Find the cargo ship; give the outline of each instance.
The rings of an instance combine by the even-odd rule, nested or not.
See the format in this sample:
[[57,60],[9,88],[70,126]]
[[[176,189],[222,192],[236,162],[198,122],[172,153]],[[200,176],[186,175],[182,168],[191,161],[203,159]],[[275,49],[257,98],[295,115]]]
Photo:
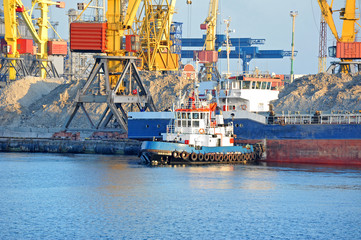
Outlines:
[[[254,143],[263,141],[266,146],[266,157],[261,160],[270,163],[274,162],[283,163],[298,163],[344,165],[354,165],[361,166],[361,112],[312,112],[305,113],[299,112],[275,113],[272,109],[268,111],[258,111],[264,106],[269,104],[269,100],[273,97],[271,91],[279,92],[280,81],[270,78],[248,78],[245,75],[221,81],[219,89],[211,89],[203,95],[218,94],[218,100],[223,111],[225,122],[233,122],[235,138],[235,143]],[[166,131],[166,126],[174,117],[174,112],[150,112],[142,113],[130,112],[128,116],[128,137],[136,139],[147,139],[160,138],[162,132]],[[268,100],[262,98],[269,96]],[[209,82],[205,84],[216,84]]]
[[201,100],[196,95],[189,98],[188,103],[181,108],[177,108],[174,112],[174,119],[169,126],[167,124],[166,132],[162,133],[162,137],[161,141],[144,141],[141,146],[140,157],[145,164],[156,165],[193,164],[211,164],[220,163],[224,164],[231,163],[244,163],[256,162],[262,157],[263,151],[263,147],[261,143],[250,144],[244,143],[234,144],[233,122],[225,124],[221,110],[217,107],[216,103],[208,103],[207,101]]

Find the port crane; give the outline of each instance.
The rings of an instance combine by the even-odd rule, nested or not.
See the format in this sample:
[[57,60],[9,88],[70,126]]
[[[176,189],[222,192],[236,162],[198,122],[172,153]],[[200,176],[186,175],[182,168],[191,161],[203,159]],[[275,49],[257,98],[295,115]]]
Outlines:
[[[337,42],[337,46],[333,46],[329,48],[329,56],[339,58],[342,62],[333,62],[327,71],[330,72],[335,72],[336,67],[339,65],[342,72],[350,72],[355,71],[351,68],[358,67],[359,72],[361,69],[359,68],[361,62],[353,61],[361,58],[360,42],[355,42],[356,29],[355,31],[356,24],[360,26],[357,22],[359,19],[356,15],[356,0],[345,0],[345,7],[338,10],[333,10],[333,0],[330,5],[326,0],[318,0],[322,15],[327,23]],[[340,18],[343,22],[341,36],[338,32],[333,18],[333,12],[340,12]]]
[[[82,110],[90,124],[91,128],[103,131],[115,131],[116,127],[127,131],[127,115],[126,111],[130,109],[135,105],[142,111],[150,110],[155,112],[156,109],[151,96],[143,83],[138,71],[137,63],[138,59],[135,55],[139,50],[140,45],[139,36],[132,34],[132,27],[135,20],[138,9],[142,0],[107,0],[106,23],[80,22],[72,22],[70,26],[70,45],[72,51],[83,51],[85,52],[94,51],[107,54],[98,55],[94,56],[95,63],[84,86],[78,93],[74,102],[74,109],[67,119],[65,126],[65,130],[71,130],[70,125],[74,119],[78,111]],[[101,105],[106,106],[100,118],[91,118],[89,111],[95,105]],[[125,37],[125,49],[122,43]],[[92,45],[92,49],[87,47]],[[96,45],[99,41],[100,45]],[[95,44],[93,39],[96,39]]]
[[[27,10],[21,0],[3,0],[4,7],[5,27],[5,39],[10,47],[10,52],[7,57],[11,58],[9,70],[9,80],[16,80],[16,60],[20,55],[17,48],[17,42],[18,38],[17,33],[17,18],[16,14],[19,13],[22,17],[28,28],[33,38],[38,45],[38,51],[36,54],[37,59],[33,63],[28,73],[36,75],[39,73],[41,78],[45,78],[52,73],[55,78],[57,75],[56,69],[48,59],[48,30],[50,26],[55,31],[55,29],[50,25],[48,14],[49,10],[49,6],[54,5],[59,8],[65,8],[65,2],[55,2],[48,0],[33,0],[31,9]],[[34,25],[31,16],[35,8],[40,9],[41,15],[36,21],[37,29]]]
[[156,1],[152,0],[143,0],[143,4],[140,10],[136,21],[137,29],[135,30],[136,34],[140,36],[141,46],[138,56],[143,60],[144,69],[152,71],[177,71],[179,67],[179,58],[178,54],[174,53],[171,48],[173,43],[170,39],[170,32],[176,1],[177,0],[160,0]]
[[[218,58],[218,53],[215,48],[216,44],[216,28],[217,24],[218,4],[219,0],[210,0],[209,5],[208,14],[204,22],[200,26],[201,29],[206,31],[204,46],[202,51],[197,52],[195,57],[199,62],[204,64],[206,79],[211,82],[213,75],[219,76],[218,69],[217,71],[216,65]],[[202,76],[203,69],[200,70]]]

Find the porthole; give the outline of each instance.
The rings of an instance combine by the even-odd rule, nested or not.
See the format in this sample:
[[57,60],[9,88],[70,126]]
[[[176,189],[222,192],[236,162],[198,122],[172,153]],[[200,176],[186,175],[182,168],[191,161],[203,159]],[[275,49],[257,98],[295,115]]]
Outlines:
[[160,128],[160,125],[158,123],[157,128]]
[[146,125],[146,128],[149,128],[149,125]]
[[239,124],[235,124],[235,127],[239,127]]

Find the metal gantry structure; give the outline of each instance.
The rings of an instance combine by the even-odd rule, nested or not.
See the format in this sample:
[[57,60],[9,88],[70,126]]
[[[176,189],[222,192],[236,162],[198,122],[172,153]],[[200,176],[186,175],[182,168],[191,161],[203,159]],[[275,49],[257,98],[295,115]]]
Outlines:
[[[151,96],[143,83],[138,70],[137,62],[138,58],[131,55],[139,50],[139,43],[135,35],[130,35],[141,0],[108,0],[106,18],[107,22],[104,36],[102,31],[95,33],[91,31],[87,33],[87,28],[81,29],[81,35],[92,36],[100,33],[100,38],[107,40],[106,48],[102,50],[107,55],[99,55],[95,56],[95,63],[91,72],[83,88],[78,93],[74,102],[74,108],[67,120],[65,126],[65,130],[71,130],[71,124],[76,114],[81,109],[90,123],[91,129],[105,131],[127,131],[127,110],[136,105],[140,111],[150,110],[155,111],[156,109]],[[89,109],[93,104],[98,105],[106,104],[106,108],[100,118],[96,120],[92,119],[89,113]],[[80,37],[71,30],[71,49],[73,41]],[[81,23],[71,23],[76,25],[81,28]],[[126,45],[124,49],[123,42],[126,37]],[[97,23],[100,27],[105,26],[103,23]],[[86,38],[81,38],[81,41],[86,41]]]
[[141,7],[137,17],[136,24],[135,34],[139,35],[141,44],[140,48],[139,55],[143,62],[143,66],[145,70],[156,71],[177,71],[179,67],[179,55],[175,53],[171,50],[173,43],[171,40],[171,27],[175,8],[176,0],[143,0],[143,4]]
[[[357,22],[360,18],[356,16],[356,0],[345,0],[345,7],[338,10],[333,9],[333,0],[330,5],[326,0],[318,0],[322,15],[327,23],[337,42],[337,46],[334,46],[329,49],[329,57],[336,57],[340,59],[340,62],[332,62],[331,65],[327,71],[335,73],[338,66],[340,67],[340,71],[346,73],[356,71],[356,67],[361,72],[361,62],[353,60],[361,59],[360,42],[355,42],[356,30],[356,24],[359,25]],[[341,36],[338,32],[333,17],[333,13],[339,12],[340,18],[343,22]]]
[[[39,76],[42,78],[46,78],[47,76],[54,77],[58,77],[57,72],[51,61],[48,60],[48,30],[50,27],[54,29],[50,23],[48,14],[49,10],[49,6],[54,5],[59,8],[64,8],[64,2],[55,2],[48,0],[33,0],[31,10],[27,10],[21,0],[3,0],[4,7],[5,29],[5,39],[9,48],[6,58],[2,59],[4,63],[1,67],[0,72],[8,72],[10,80],[15,80],[23,72],[27,75],[32,75]],[[17,41],[19,37],[17,33],[17,13],[20,14],[27,26],[34,40],[38,45],[36,57],[30,69],[24,68],[26,72],[24,72],[23,67],[19,69],[18,65],[22,66],[22,63],[19,52],[18,53]],[[40,17],[36,19],[36,27],[33,23],[32,14],[35,9],[40,9]]]
[[[277,50],[260,50],[258,45],[264,45],[266,41],[265,39],[241,38],[230,38],[229,41],[232,47],[229,55],[230,59],[240,59],[244,62],[242,64],[244,73],[249,73],[249,68],[250,62],[254,59],[281,59],[285,57],[291,57],[292,53],[291,51]],[[203,47],[206,35],[203,35],[203,38],[182,38],[181,42],[182,44],[182,48],[199,48]],[[226,40],[226,34],[216,34],[216,39],[215,44],[216,50],[222,47]],[[181,55],[183,59],[189,59],[194,57],[194,50],[182,50]],[[218,53],[218,58],[225,59],[228,57],[226,51],[221,49]],[[298,52],[296,50],[294,53],[296,57]]]
[[327,27],[326,22],[323,16],[321,15],[320,27],[319,46],[318,66],[318,71],[319,73],[324,72],[326,72],[327,58]]

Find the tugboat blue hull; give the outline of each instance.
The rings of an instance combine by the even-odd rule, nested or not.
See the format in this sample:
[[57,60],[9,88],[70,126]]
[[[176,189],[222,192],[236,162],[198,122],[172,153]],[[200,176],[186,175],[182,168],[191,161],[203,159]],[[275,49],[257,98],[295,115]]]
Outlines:
[[232,163],[246,163],[255,162],[261,158],[264,150],[262,145],[260,144],[233,146],[207,147],[199,147],[181,143],[166,142],[158,141],[144,141],[141,149],[140,156],[144,163],[154,165],[159,165],[190,164]]

